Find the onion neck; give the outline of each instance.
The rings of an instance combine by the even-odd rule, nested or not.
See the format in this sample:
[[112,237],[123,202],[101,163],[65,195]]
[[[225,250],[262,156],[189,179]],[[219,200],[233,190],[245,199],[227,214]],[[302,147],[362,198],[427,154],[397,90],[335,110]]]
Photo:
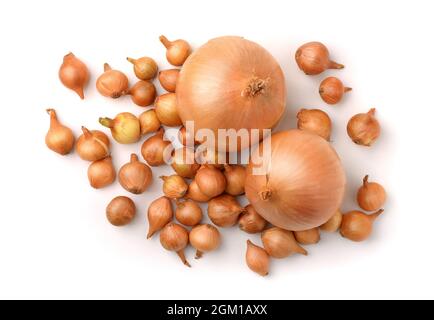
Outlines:
[[133,153],[132,153],[130,157],[130,161],[131,163],[138,162],[139,160],[137,154]]
[[366,187],[368,183],[368,175],[366,175],[363,180],[363,186]]
[[58,123],[57,115],[54,109],[50,108],[46,110],[50,117],[50,127],[56,126]]
[[372,221],[373,221],[380,215],[384,212],[384,209],[381,209],[376,212],[372,214],[368,215],[371,220]]
[[105,72],[108,71],[112,70],[111,66],[107,63],[104,63],[104,70]]
[[112,128],[114,125],[113,120],[109,118],[105,117],[105,118],[100,117],[102,118],[99,118],[99,120],[100,124],[108,128]]
[[261,79],[255,76],[250,79],[250,80],[246,87],[242,92],[242,96],[253,97],[258,96],[256,95],[264,94],[268,84],[269,80],[269,78],[265,79]]
[[266,201],[270,200],[272,195],[272,190],[270,188],[266,187],[264,188],[258,193],[261,199],[261,200]]
[[165,49],[169,49],[172,45],[172,42],[167,39],[164,35],[161,35],[159,38],[160,42],[167,48]]
[[84,137],[87,138],[91,138],[93,137],[92,133],[85,127],[83,126],[81,127]]

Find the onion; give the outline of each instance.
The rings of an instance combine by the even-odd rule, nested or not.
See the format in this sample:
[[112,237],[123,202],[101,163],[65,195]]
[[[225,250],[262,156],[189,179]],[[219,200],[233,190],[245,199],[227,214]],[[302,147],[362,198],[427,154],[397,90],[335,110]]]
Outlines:
[[[345,174],[338,156],[330,144],[319,136],[300,130],[292,130],[276,133],[260,144],[259,149],[262,153],[254,152],[248,165],[245,188],[247,197],[258,213],[275,226],[292,231],[300,231],[315,228],[326,222],[335,214],[343,199],[346,181]],[[263,146],[271,143],[271,150],[266,151]],[[262,167],[267,168],[263,172],[256,172]]]
[[[183,66],[176,85],[177,105],[178,113],[185,126],[186,121],[193,120],[195,125],[195,134],[199,129],[208,128],[214,131],[216,138],[218,129],[247,129],[249,133],[253,129],[267,129],[272,128],[277,124],[284,112],[286,100],[286,94],[284,76],[280,67],[274,58],[263,48],[257,44],[243,38],[230,36],[217,38],[211,40],[191,54]],[[218,142],[219,151],[226,150],[233,151],[247,146],[242,146],[239,138],[237,143],[226,148],[225,143],[225,138]]]

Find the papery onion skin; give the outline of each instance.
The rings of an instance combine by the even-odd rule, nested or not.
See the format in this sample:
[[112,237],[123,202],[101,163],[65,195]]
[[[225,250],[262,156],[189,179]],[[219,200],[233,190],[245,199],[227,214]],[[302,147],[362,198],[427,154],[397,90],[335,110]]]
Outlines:
[[[344,171],[338,156],[333,148],[327,141],[316,135],[300,130],[291,130],[274,133],[271,138],[271,153],[262,153],[262,159],[254,152],[247,168],[247,172],[245,189],[247,198],[256,210],[260,214],[268,221],[274,225],[287,230],[296,231],[306,230],[317,227],[326,222],[337,210],[340,206],[344,195],[346,180]],[[257,175],[253,175],[253,169],[259,169],[262,163],[267,170]],[[261,143],[258,150],[263,150],[263,146],[268,140]]]
[[186,193],[185,198],[193,200],[199,202],[206,202],[210,200],[212,198],[202,193],[199,188],[195,180],[193,180],[190,184],[188,188],[187,195]]
[[98,130],[94,130],[90,131],[86,127],[82,126],[83,134],[78,138],[76,146],[76,150],[79,155],[81,159],[88,161],[96,161],[104,158],[110,155],[110,141],[106,134]]
[[[178,113],[184,124],[190,120],[194,121],[196,133],[199,129],[208,128],[214,131],[216,138],[218,129],[246,129],[250,133],[252,129],[270,129],[277,125],[284,112],[286,101],[286,93],[284,75],[278,63],[265,49],[253,42],[239,37],[230,36],[212,39],[192,53],[184,64],[179,76],[176,89]],[[243,146],[238,138],[238,143],[232,146],[225,146],[226,139],[217,142],[219,151],[235,151],[247,146]]]
[[305,130],[311,132],[320,136],[328,141],[330,140],[330,138],[332,127],[332,123],[330,117],[324,111],[317,109],[301,109],[297,115],[298,122],[297,123],[297,128],[301,130]]
[[89,80],[89,72],[87,66],[80,60],[71,52],[64,56],[63,62],[59,70],[59,77],[63,85],[69,89],[74,91],[78,94],[81,99],[84,99],[84,88],[87,84]]
[[128,79],[125,74],[117,70],[113,70],[106,62],[104,65],[104,72],[97,80],[96,85],[97,89],[101,95],[115,99],[120,97],[128,92],[128,87],[129,83]]
[[248,266],[251,270],[257,273],[262,276],[268,275],[269,271],[269,264],[270,260],[269,256],[266,251],[262,248],[254,244],[249,240],[247,240],[247,249],[245,258]]
[[175,172],[180,176],[184,178],[191,178],[191,180],[195,176],[197,171],[199,170],[200,166],[195,160],[195,156],[194,149],[185,148],[175,149],[173,156],[171,165]]
[[161,124],[156,114],[155,109],[150,109],[140,114],[139,119],[138,117],[140,124],[141,132],[142,136],[152,132],[156,132],[161,126]]
[[320,228],[322,231],[329,232],[336,232],[340,228],[342,221],[342,216],[343,216],[340,210],[338,210],[326,223],[320,226]]
[[253,206],[249,204],[244,209],[246,210],[240,215],[239,220],[239,228],[245,232],[251,234],[258,233],[264,230],[267,225],[267,221],[260,215],[259,215],[253,207]]
[[128,57],[127,60],[128,61],[134,65],[134,72],[137,78],[141,79],[142,80],[150,80],[154,78],[158,70],[158,67],[156,63],[152,58],[148,57],[142,57],[138,59],[135,59]]
[[139,106],[143,107],[151,105],[155,100],[156,96],[156,89],[153,83],[149,81],[138,81],[135,85],[128,90],[127,94],[131,95],[131,97],[134,103]]
[[300,69],[304,71],[306,75],[315,75],[319,74],[328,69],[340,69],[344,68],[344,65],[334,62],[329,59],[329,52],[326,46],[319,42],[310,42],[303,45],[297,49],[295,56],[296,61]]
[[191,48],[187,41],[182,39],[178,39],[173,41],[168,40],[163,34],[159,38],[160,42],[165,46],[166,50],[166,57],[169,63],[175,66],[182,66],[185,61],[190,54]]
[[136,116],[128,112],[123,112],[116,115],[115,119],[106,118],[108,117],[102,118],[104,117],[99,118],[100,124],[106,127],[110,128],[113,137],[118,143],[125,144],[129,144],[134,143],[140,140],[141,136],[141,128],[139,120]]
[[312,229],[301,231],[296,231],[295,230],[294,235],[298,243],[306,245],[319,243],[320,239],[320,235],[319,228],[314,228]]
[[210,224],[201,224],[203,225],[198,225],[193,228],[190,232],[189,237],[190,244],[196,249],[196,260],[202,257],[203,253],[213,251],[217,249],[220,245],[221,239],[220,233],[217,228]]
[[57,117],[56,111],[53,109],[48,109],[46,110],[50,117],[50,127],[45,137],[45,142],[48,148],[53,151],[61,155],[65,155],[70,153],[73,149],[75,140],[72,130],[60,123]]
[[195,180],[201,192],[206,195],[212,198],[217,196],[221,194],[225,191],[226,185],[226,179],[223,173],[219,170],[213,166],[203,165],[196,174]]
[[113,165],[111,156],[106,157],[106,158],[92,162],[88,168],[88,179],[90,184],[93,188],[98,189],[103,188],[111,184],[115,181],[116,177],[116,173],[115,169]]
[[143,158],[147,161],[148,165],[153,166],[159,166],[165,164],[164,153],[166,148],[171,148],[171,142],[164,140],[164,129],[160,127],[160,130],[154,135],[149,138],[142,144],[141,151]]
[[145,164],[139,161],[138,156],[133,153],[130,157],[130,162],[122,166],[119,171],[119,181],[122,187],[126,190],[134,194],[140,194],[144,192],[152,182],[152,172],[150,168]]
[[158,75],[159,81],[161,85],[166,91],[171,92],[175,92],[176,90],[176,85],[178,78],[180,69],[170,69],[166,70],[160,71]]
[[368,215],[363,212],[359,211],[351,211],[343,215],[343,218],[341,226],[340,232],[342,236],[348,239],[356,242],[360,242],[366,240],[371,235],[373,228],[373,224],[378,217],[385,210],[381,209],[376,212]]
[[225,192],[231,195],[236,196],[240,195],[244,193],[245,178],[246,174],[246,170],[244,166],[238,165],[225,165],[224,173],[226,180],[226,187]]
[[379,123],[375,116],[375,108],[371,108],[367,113],[360,113],[353,116],[349,121],[347,125],[347,133],[354,143],[365,146],[371,146],[378,138],[381,132],[381,128]]
[[334,77],[328,77],[321,82],[319,90],[319,93],[323,101],[327,103],[332,105],[336,104],[340,102],[344,94],[352,90],[352,88],[346,87],[343,84],[338,78]]
[[178,114],[176,105],[177,105],[176,99],[176,95],[173,93],[167,93],[159,96],[155,101],[155,111],[160,122],[164,125],[171,127],[179,126],[183,124]]
[[225,194],[224,194],[210,200],[208,204],[208,215],[211,221],[216,225],[220,227],[230,227],[236,224],[239,216],[244,210],[237,201],[235,197]]
[[123,226],[129,224],[134,218],[136,214],[136,207],[134,203],[130,198],[123,196],[118,196],[111,201],[106,208],[106,214],[107,218],[112,225],[117,226]]
[[357,195],[357,201],[359,205],[363,210],[370,211],[374,211],[380,209],[384,204],[386,200],[387,195],[385,190],[381,184],[374,182],[368,182],[368,175],[366,175],[363,180],[363,185],[359,189]]

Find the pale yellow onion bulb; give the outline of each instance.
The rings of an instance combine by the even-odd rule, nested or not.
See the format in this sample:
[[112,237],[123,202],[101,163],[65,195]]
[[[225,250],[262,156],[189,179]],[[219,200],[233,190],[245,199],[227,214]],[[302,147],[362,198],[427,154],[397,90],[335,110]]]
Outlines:
[[[345,173],[339,158],[332,146],[324,139],[316,135],[299,130],[290,130],[274,134],[260,145],[259,150],[263,150],[262,146],[271,141],[271,152],[266,152],[261,156],[255,151],[247,168],[247,172],[245,189],[247,198],[257,211],[268,221],[274,225],[287,230],[297,231],[315,228],[326,222],[339,208],[343,199],[346,182]],[[253,169],[259,169],[262,164],[265,170],[254,176]]]
[[[195,134],[199,129],[208,128],[214,131],[216,138],[218,129],[247,129],[249,133],[253,129],[267,129],[275,127],[284,113],[286,102],[286,92],[284,76],[279,65],[269,52],[259,45],[241,37],[229,36],[212,39],[191,54],[182,67],[176,86],[177,104],[178,113],[184,125],[190,120],[195,122]],[[242,148],[241,143],[235,143],[228,151],[233,151]],[[220,151],[225,151],[223,140],[217,142]]]

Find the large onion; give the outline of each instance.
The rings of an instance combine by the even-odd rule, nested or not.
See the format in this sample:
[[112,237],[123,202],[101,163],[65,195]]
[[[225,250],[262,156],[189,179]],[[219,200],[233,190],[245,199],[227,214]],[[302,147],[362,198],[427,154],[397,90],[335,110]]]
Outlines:
[[[272,128],[277,124],[284,112],[286,100],[286,94],[284,76],[279,65],[269,52],[257,44],[240,37],[228,36],[213,39],[192,53],[184,64],[179,76],[176,89],[178,113],[184,124],[190,120],[194,120],[195,132],[199,129],[208,128],[217,133],[217,129],[249,129],[265,129]],[[224,138],[223,141],[218,141],[220,151],[233,151],[242,147],[239,138],[237,144],[224,150]]]
[[[317,227],[328,221],[339,208],[343,198],[346,181],[345,174],[339,158],[332,146],[324,139],[311,133],[299,130],[291,130],[277,133],[263,141],[260,145],[259,153],[253,153],[248,166],[245,186],[246,196],[257,211],[261,215],[268,221],[274,225],[292,231],[298,231],[310,229]],[[267,174],[254,175],[254,171],[263,165]],[[271,138],[271,152],[267,152],[263,145],[267,145]]]

